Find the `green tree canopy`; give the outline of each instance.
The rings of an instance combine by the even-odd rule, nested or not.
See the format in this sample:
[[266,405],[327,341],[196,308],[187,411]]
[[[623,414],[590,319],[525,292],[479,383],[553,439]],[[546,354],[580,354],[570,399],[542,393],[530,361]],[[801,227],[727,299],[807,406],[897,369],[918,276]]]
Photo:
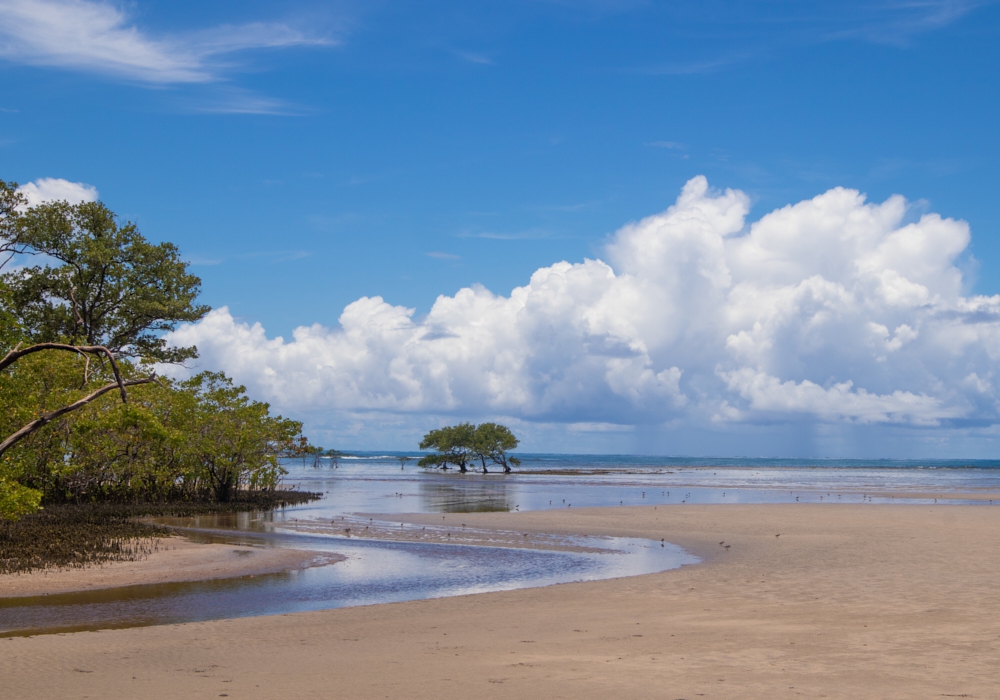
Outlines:
[[268,405],[251,400],[222,373],[203,373],[181,383],[144,375],[143,362],[118,362],[120,356],[146,361],[177,362],[196,356],[196,348],[168,348],[161,336],[181,322],[199,320],[209,308],[195,304],[201,281],[189,273],[173,244],[149,244],[132,223],[121,223],[104,204],[56,202],[28,208],[15,183],[0,181],[0,269],[16,254],[39,255],[41,264],[0,275],[0,521],[16,520],[47,502],[186,500],[230,501],[248,492],[274,490],[282,473],[280,456],[316,452],[300,434],[302,424],[271,414]]
[[500,424],[489,422],[476,426],[466,422],[455,426],[450,426],[433,430],[426,434],[419,445],[420,449],[435,449],[436,453],[423,457],[418,463],[419,466],[447,469],[449,464],[457,466],[462,473],[468,471],[468,463],[479,460],[483,473],[488,473],[487,462],[502,466],[504,473],[509,473],[512,466],[518,466],[521,462],[515,457],[510,457],[507,453],[516,448],[519,442],[509,428]]
[[476,456],[474,451],[475,433],[475,426],[466,422],[455,426],[451,426],[433,430],[426,434],[419,445],[420,449],[435,449],[438,454],[425,456],[418,462],[418,466],[437,466],[443,469],[447,469],[449,464],[457,466],[462,473],[468,471],[468,463]]
[[222,373],[204,372],[181,384],[181,390],[192,393],[196,407],[193,430],[184,431],[191,438],[193,450],[193,465],[205,481],[215,500],[222,502],[230,501],[242,490],[273,489],[284,470],[279,463],[279,456],[291,453],[309,454],[313,452],[305,438],[301,437],[302,423],[269,414],[269,404],[248,400],[243,386],[236,386]]
[[0,267],[7,263],[11,256],[21,251],[17,238],[17,229],[15,225],[21,210],[25,208],[27,203],[26,198],[17,188],[17,184],[0,180],[0,255],[4,256],[0,261]]
[[190,274],[172,243],[151,244],[132,222],[120,223],[115,214],[99,201],[71,205],[65,202],[46,203],[19,213],[4,213],[2,206],[9,206],[11,184],[0,188],[0,206],[5,238],[23,252],[42,254],[59,263],[30,266],[4,275],[3,280],[10,291],[11,310],[31,342],[62,342],[106,347],[116,354],[164,362],[179,362],[196,356],[196,348],[168,348],[161,333],[174,329],[178,323],[197,321],[210,309],[194,303],[200,289],[200,278]]
[[475,433],[474,448],[482,461],[484,474],[486,470],[485,462],[487,458],[497,465],[502,466],[505,473],[509,473],[512,466],[520,466],[520,460],[515,457],[510,457],[506,454],[517,447],[519,442],[510,429],[503,425],[491,422],[487,422],[477,426]]
[[[279,458],[312,451],[307,442],[300,438],[301,423],[272,414],[267,404],[250,400],[243,389],[221,373],[204,372],[185,381],[161,380],[162,386],[134,387],[126,404],[103,397],[70,416],[62,417],[47,430],[32,435],[5,456],[6,473],[16,477],[16,482],[41,494],[46,502],[83,502],[234,501],[249,492],[273,491],[284,472]],[[47,372],[54,362],[34,360]],[[74,357],[60,357],[58,364],[72,365]]]

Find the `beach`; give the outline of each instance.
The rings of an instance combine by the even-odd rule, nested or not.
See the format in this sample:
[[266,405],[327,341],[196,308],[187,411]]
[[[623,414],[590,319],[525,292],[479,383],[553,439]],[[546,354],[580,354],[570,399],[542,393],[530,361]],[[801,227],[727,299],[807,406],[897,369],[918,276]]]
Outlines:
[[26,574],[0,575],[0,598],[45,595],[127,586],[217,579],[268,574],[330,564],[342,559],[330,554],[284,548],[240,546],[196,543],[185,537],[176,536],[154,540],[155,551],[145,558],[129,562],[112,562],[80,568],[47,569]]
[[[446,515],[471,527],[666,539],[701,557],[702,563],[656,574],[611,580],[287,615],[0,640],[0,672],[6,696],[22,698],[276,698],[660,697],[669,698],[862,697],[997,697],[1000,637],[993,617],[1000,601],[1000,551],[995,540],[1000,508],[954,505],[771,504],[767,505],[700,505],[574,509],[539,512]],[[409,516],[408,521],[441,523],[441,515]]]

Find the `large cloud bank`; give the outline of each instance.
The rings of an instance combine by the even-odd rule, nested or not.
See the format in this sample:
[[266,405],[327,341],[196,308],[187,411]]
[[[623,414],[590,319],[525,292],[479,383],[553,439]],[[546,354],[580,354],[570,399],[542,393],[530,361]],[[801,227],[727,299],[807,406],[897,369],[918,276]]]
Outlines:
[[292,341],[267,337],[264,327],[237,322],[225,307],[171,334],[173,343],[199,346],[204,366],[221,367],[261,397],[294,414],[407,414],[498,415],[531,422],[627,425],[809,422],[932,426],[988,425],[998,420],[994,369],[1000,350],[1000,297],[966,296],[957,259],[971,240],[967,224],[929,213],[909,222],[910,208],[901,196],[874,205],[857,191],[839,188],[769,213],[747,227],[748,196],[738,191],[713,192],[703,176],[689,180],[673,207],[622,228],[609,240],[604,261],[562,262],[537,270],[527,284],[502,297],[478,285],[438,299],[425,318],[377,297],[359,299],[343,309],[339,329],[316,325],[295,329]]

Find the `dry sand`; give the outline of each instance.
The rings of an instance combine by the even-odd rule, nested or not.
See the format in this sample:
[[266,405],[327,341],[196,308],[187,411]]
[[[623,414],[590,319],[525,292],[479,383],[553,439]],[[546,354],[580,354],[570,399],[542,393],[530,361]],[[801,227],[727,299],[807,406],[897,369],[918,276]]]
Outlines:
[[[1000,697],[1000,546],[1000,509],[988,506],[797,505],[669,506],[447,516],[477,527],[659,538],[680,544],[706,559],[702,564],[642,577],[310,613],[135,629],[0,640],[0,695],[6,698],[637,698],[873,698]],[[410,519],[440,524],[440,515]]]
[[336,562],[344,558],[322,553],[290,549],[195,543],[183,537],[171,537],[155,540],[156,550],[145,559],[133,562],[112,562],[97,566],[42,571],[29,574],[0,575],[0,598],[41,595],[133,585],[188,581],[256,575],[299,569]]

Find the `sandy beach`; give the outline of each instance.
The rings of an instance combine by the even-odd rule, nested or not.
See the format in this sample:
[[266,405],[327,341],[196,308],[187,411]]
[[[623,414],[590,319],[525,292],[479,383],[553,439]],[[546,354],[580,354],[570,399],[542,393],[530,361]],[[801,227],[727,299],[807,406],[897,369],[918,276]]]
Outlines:
[[275,573],[334,563],[342,558],[323,553],[283,548],[238,546],[219,544],[200,544],[183,537],[169,537],[155,541],[156,551],[146,558],[136,562],[113,562],[85,568],[69,568],[0,576],[0,598],[42,595],[134,585],[203,580]]
[[[1000,697],[1000,631],[994,618],[1000,604],[1000,509],[987,506],[829,505],[797,504],[575,509],[539,512],[447,515],[472,527],[667,539],[703,558],[703,563],[663,573],[616,580],[280,616],[0,640],[0,676],[4,697],[31,698],[609,698],[742,698],[811,697],[865,698]],[[410,517],[408,522],[442,522],[439,516]]]

